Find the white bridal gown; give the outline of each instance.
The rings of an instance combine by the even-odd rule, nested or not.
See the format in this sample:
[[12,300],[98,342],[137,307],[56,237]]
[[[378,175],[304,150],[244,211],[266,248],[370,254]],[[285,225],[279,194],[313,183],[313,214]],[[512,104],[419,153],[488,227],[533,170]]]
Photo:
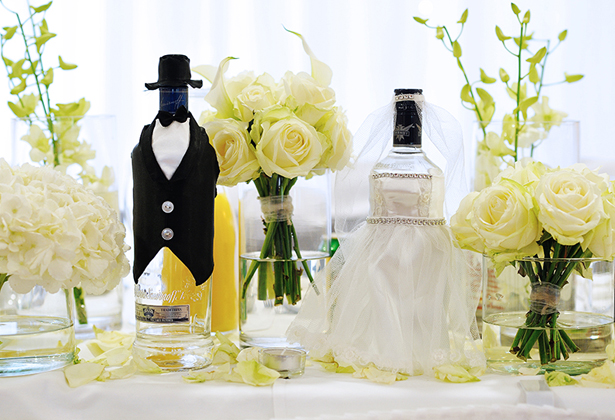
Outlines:
[[443,216],[444,178],[441,169],[431,168],[428,174],[396,173],[379,170],[370,172],[370,216],[344,242],[329,264],[326,279],[321,279],[320,296],[310,290],[297,317],[288,330],[289,341],[298,342],[315,356],[331,353],[340,365],[368,366],[371,362],[380,369],[411,374],[431,374],[434,366],[449,363],[457,363],[468,366],[484,366],[483,354],[474,346],[471,327],[475,322],[473,300],[465,271],[466,264],[462,252],[453,246],[452,234]]

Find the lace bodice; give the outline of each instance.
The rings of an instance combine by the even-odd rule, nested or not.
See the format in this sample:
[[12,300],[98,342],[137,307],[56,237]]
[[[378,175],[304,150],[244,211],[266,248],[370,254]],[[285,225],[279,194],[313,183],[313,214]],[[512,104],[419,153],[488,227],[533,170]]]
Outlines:
[[444,186],[444,177],[442,172],[439,168],[435,167],[430,169],[428,174],[422,174],[374,171],[370,175],[370,217],[376,217],[443,218]]

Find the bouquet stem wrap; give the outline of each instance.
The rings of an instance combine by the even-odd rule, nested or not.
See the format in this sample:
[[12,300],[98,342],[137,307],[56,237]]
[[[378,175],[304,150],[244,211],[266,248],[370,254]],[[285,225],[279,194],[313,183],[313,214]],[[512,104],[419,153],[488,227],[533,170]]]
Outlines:
[[[289,193],[298,178],[291,179],[275,174],[270,177],[262,172],[259,177],[253,181],[257,189],[263,213],[263,219],[265,238],[258,261],[253,259],[242,288],[242,297],[245,298],[247,289],[258,268],[266,262],[263,260],[274,260],[274,280],[273,289],[275,296],[274,305],[282,305],[285,295],[289,304],[293,305],[301,300],[301,288],[300,279],[304,270],[310,281],[313,285],[313,277],[307,263],[302,257],[296,231],[292,221],[292,201]],[[268,287],[266,270],[259,270],[258,283],[258,300],[267,300],[267,293]],[[299,268],[297,262],[302,262]]]
[[568,279],[574,270],[583,270],[581,259],[592,256],[590,250],[583,251],[580,244],[573,246],[562,246],[554,241],[553,248],[553,259],[548,259],[548,251],[552,244],[544,244],[546,259],[535,261],[526,260],[518,262],[519,270],[529,276],[532,289],[530,301],[530,309],[527,314],[524,327],[520,328],[515,337],[511,346],[510,352],[523,360],[530,358],[530,352],[534,345],[538,343],[541,364],[545,365],[562,359],[567,360],[570,354],[578,351],[579,349],[565,331],[559,328],[557,323],[559,314],[557,307],[560,289],[568,283]]

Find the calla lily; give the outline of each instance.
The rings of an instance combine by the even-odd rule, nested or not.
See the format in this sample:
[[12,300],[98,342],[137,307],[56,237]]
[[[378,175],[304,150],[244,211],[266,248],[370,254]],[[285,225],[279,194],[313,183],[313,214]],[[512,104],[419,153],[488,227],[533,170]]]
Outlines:
[[211,87],[204,99],[218,111],[217,118],[233,118],[233,105],[226,90],[224,83],[224,74],[228,67],[228,63],[233,59],[237,59],[234,57],[227,57],[220,62]]
[[202,76],[212,84],[218,69],[214,66],[210,65],[201,65],[193,68],[192,67],[192,71],[196,72]]
[[299,37],[302,41],[303,47],[306,54],[310,57],[311,65],[311,76],[319,83],[324,86],[328,86],[331,82],[332,76],[332,71],[328,65],[321,61],[317,59],[315,55],[310,48],[302,35],[296,32],[284,28],[289,32]]

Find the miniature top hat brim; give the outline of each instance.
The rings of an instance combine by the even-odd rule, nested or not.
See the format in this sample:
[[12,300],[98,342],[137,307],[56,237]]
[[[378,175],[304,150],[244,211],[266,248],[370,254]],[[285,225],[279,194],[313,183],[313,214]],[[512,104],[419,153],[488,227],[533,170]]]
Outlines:
[[158,81],[153,83],[145,83],[146,89],[153,90],[163,87],[183,87],[189,85],[193,88],[201,88],[203,84],[202,80],[191,80],[190,61],[188,57],[184,55],[165,55],[160,58],[158,70]]

